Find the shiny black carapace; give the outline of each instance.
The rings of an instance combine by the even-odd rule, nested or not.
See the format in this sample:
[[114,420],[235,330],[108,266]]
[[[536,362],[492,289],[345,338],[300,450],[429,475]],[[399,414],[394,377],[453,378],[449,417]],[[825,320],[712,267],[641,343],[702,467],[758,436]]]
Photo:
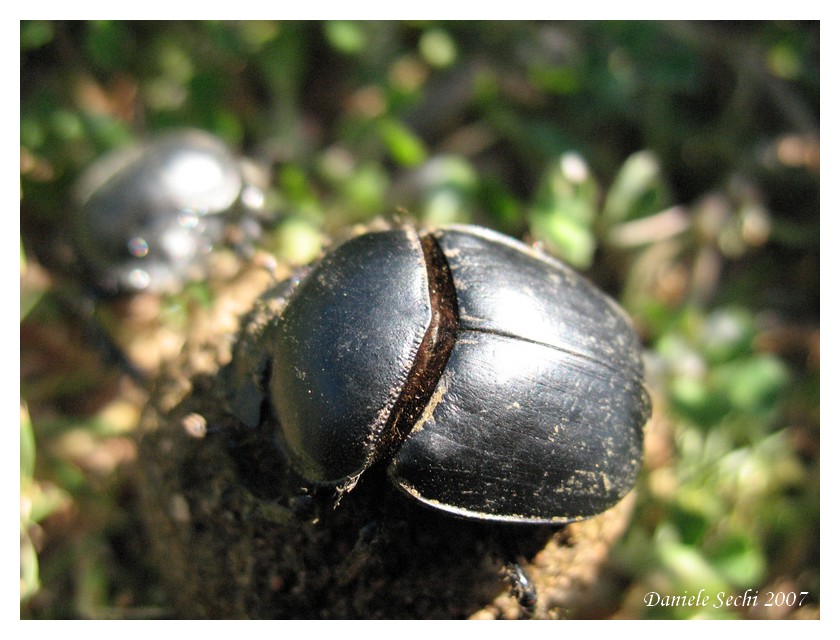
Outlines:
[[274,425],[276,441],[297,473],[311,483],[347,491],[372,464],[385,460],[390,481],[407,495],[431,507],[463,517],[492,521],[559,524],[594,516],[613,505],[632,489],[641,466],[643,427],[650,415],[650,400],[644,384],[640,342],[621,308],[572,269],[515,240],[475,226],[451,226],[430,230],[399,229],[363,234],[342,244],[305,272],[267,293],[233,354],[231,409],[244,423],[254,426],[267,419]]
[[208,257],[213,249],[226,243],[230,230],[236,228],[237,243],[244,246],[258,237],[263,216],[264,193],[251,179],[259,171],[244,159],[236,156],[222,140],[206,132],[189,129],[166,133],[142,144],[114,151],[98,160],[81,177],[76,189],[72,228],[73,249],[82,267],[87,285],[99,294],[116,295],[145,291],[174,293],[181,290],[187,281],[205,277]]

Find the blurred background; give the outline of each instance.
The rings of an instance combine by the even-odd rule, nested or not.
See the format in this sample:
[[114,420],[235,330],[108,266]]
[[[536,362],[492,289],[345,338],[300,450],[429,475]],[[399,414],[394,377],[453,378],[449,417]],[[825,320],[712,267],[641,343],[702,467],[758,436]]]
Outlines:
[[[579,269],[623,304],[643,338],[655,411],[647,433],[646,460],[633,520],[606,567],[612,587],[591,616],[627,618],[816,618],[820,600],[819,501],[819,171],[820,23],[496,22],[25,22],[20,23],[21,323],[21,618],[165,618],[167,601],[146,558],[131,471],[136,456],[135,427],[145,396],[123,371],[96,351],[78,314],[69,313],[57,293],[84,289],[67,256],[72,184],[100,154],[175,128],[192,127],[211,132],[262,168],[266,175],[265,205],[274,214],[257,245],[289,267],[308,262],[351,227],[383,220],[428,223],[468,222],[488,226],[535,244]],[[91,312],[101,328],[146,356],[145,368],[159,367],[178,352],[193,308],[209,304],[217,289],[206,279],[164,296],[100,301]],[[709,606],[645,606],[645,594],[692,595],[702,589],[713,597]],[[716,608],[716,594],[738,595],[759,596]]]

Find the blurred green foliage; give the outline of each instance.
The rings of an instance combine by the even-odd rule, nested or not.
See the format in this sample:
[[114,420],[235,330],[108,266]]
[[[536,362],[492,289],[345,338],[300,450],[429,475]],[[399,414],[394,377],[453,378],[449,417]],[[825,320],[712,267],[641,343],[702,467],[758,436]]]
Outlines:
[[[123,431],[100,427],[112,418],[74,406],[32,366],[31,334],[49,335],[62,320],[49,304],[49,286],[25,276],[38,261],[52,268],[53,238],[66,237],[67,192],[82,169],[101,153],[168,128],[187,126],[211,130],[270,171],[269,200],[279,219],[263,240],[264,247],[291,265],[310,261],[327,239],[351,225],[384,217],[423,223],[472,222],[530,240],[577,267],[622,301],[649,347],[648,373],[656,411],[648,431],[647,458],[633,525],[611,558],[622,592],[599,609],[627,617],[814,617],[819,611],[819,23],[502,22],[20,22],[21,64],[22,394],[21,443],[21,611],[23,616],[149,616],[166,609],[142,565],[130,554],[114,565],[114,552],[132,519],[120,495],[120,464],[103,477],[76,462],[66,443],[86,433],[90,449],[112,445]],[[680,595],[704,589],[709,593],[809,592],[803,607],[645,607],[644,593]],[[209,293],[199,286],[168,302],[170,313]]]

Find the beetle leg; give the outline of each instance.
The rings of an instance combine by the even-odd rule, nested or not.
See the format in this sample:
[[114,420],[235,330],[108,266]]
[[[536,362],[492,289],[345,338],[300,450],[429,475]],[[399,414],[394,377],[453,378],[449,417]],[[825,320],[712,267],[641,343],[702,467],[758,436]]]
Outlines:
[[327,487],[321,487],[312,485],[301,487],[288,501],[288,506],[299,520],[309,522],[313,524],[318,522],[323,514],[329,507],[336,509],[344,495],[353,489],[358,481],[359,476],[353,476],[332,490]]
[[355,488],[362,474],[360,473],[345,480],[335,488],[335,497],[333,505],[333,509],[337,508],[342,498],[348,493]]
[[86,342],[99,353],[105,364],[115,366],[143,388],[148,389],[150,382],[148,376],[137,367],[100,322],[96,318],[94,314],[94,302],[89,296],[83,293],[77,299],[68,293],[55,291],[55,298],[62,310],[76,319],[80,322]]
[[504,570],[506,579],[510,586],[512,596],[516,599],[523,610],[530,615],[534,612],[537,600],[537,594],[536,589],[527,573],[518,561],[514,560],[508,560],[504,565]]
[[[522,532],[514,529],[503,527],[496,527],[496,542],[503,564],[502,570],[503,576],[510,588],[510,594],[515,598],[525,614],[530,616],[534,614],[537,602],[537,590],[530,577],[523,566],[524,557],[530,556],[528,551],[530,540],[522,537]],[[542,540],[542,535],[536,538]]]

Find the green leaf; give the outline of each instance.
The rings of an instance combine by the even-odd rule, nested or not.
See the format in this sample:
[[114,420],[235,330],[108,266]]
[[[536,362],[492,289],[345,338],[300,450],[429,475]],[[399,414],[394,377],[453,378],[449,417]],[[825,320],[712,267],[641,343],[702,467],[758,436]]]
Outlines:
[[727,538],[711,555],[711,561],[714,567],[734,585],[741,588],[755,587],[763,579],[766,569],[765,559],[757,538],[736,534]]
[[27,600],[37,593],[40,588],[39,567],[37,552],[27,530],[22,521],[20,535],[20,601],[23,602]]
[[305,220],[298,217],[288,217],[279,224],[275,235],[278,255],[292,264],[306,264],[315,259],[321,252],[323,245],[321,234],[317,227]]
[[97,66],[110,70],[124,68],[132,61],[132,48],[134,44],[132,33],[125,24],[115,21],[93,21],[87,24],[88,33],[84,41],[87,54]]
[[576,93],[580,88],[581,84],[578,70],[572,66],[541,65],[532,67],[528,71],[528,76],[530,81],[538,88],[548,92],[562,95]]
[[418,45],[419,50],[424,59],[432,66],[440,68],[447,67],[454,63],[457,58],[457,49],[455,43],[447,32],[441,29],[431,29],[424,32],[420,38]]
[[729,585],[727,581],[695,546],[681,543],[678,538],[671,524],[665,522],[658,528],[655,538],[656,550],[660,561],[674,581],[673,590],[680,595],[684,590],[695,592],[704,589],[707,594],[714,594],[721,591],[725,592],[729,590]]
[[658,212],[667,205],[668,196],[657,157],[651,151],[640,151],[627,158],[606,195],[603,212],[606,223],[612,224],[641,217]]
[[774,410],[789,380],[789,376],[786,366],[776,357],[769,354],[759,354],[738,360],[718,368],[716,374],[720,387],[727,390],[728,397],[734,407],[746,412],[761,414]]
[[324,29],[325,35],[329,43],[336,49],[345,53],[358,53],[363,49],[366,43],[366,38],[364,32],[358,23],[349,21],[329,21],[324,24]]
[[748,353],[756,333],[756,329],[752,318],[746,310],[731,308],[723,308],[711,312],[706,318],[700,338],[700,349],[706,360],[711,363],[724,362]]
[[54,27],[49,21],[21,21],[20,30],[20,46],[22,51],[37,49],[51,42],[54,36]]
[[730,411],[730,405],[725,394],[709,384],[706,378],[685,374],[674,376],[670,386],[670,399],[675,409],[699,425],[710,427],[716,425]]
[[553,216],[532,217],[531,227],[534,237],[545,243],[550,252],[578,268],[586,268],[591,265],[596,246],[596,241],[590,229],[572,220],[561,215],[551,215]]
[[380,132],[383,140],[390,154],[396,162],[404,166],[415,166],[425,161],[427,154],[423,141],[404,125],[396,120],[386,120],[381,123]]
[[385,195],[388,185],[388,178],[381,166],[375,162],[369,162],[356,167],[354,171],[341,182],[339,186],[345,209],[343,213],[348,216],[348,220],[364,220],[374,215],[381,213],[384,207]]
[[584,159],[576,153],[566,153],[550,166],[544,175],[529,215],[532,234],[539,240],[545,243],[551,252],[579,268],[590,266],[596,247],[596,240],[592,229],[596,214],[598,191],[597,185],[591,175]]

